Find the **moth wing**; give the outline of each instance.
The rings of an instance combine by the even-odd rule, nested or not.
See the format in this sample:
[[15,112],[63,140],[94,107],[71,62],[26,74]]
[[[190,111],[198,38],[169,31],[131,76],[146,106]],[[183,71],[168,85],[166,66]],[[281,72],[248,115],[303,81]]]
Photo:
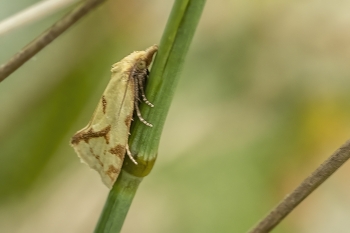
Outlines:
[[128,72],[125,72],[125,68],[122,63],[116,63],[112,69],[112,76],[110,81],[106,88],[89,124],[81,130],[76,133],[71,140],[71,144],[74,149],[83,162],[87,163],[90,167],[99,173],[104,184],[111,189],[117,178],[120,172],[124,158],[128,141],[129,131],[134,108],[134,81],[130,76]]

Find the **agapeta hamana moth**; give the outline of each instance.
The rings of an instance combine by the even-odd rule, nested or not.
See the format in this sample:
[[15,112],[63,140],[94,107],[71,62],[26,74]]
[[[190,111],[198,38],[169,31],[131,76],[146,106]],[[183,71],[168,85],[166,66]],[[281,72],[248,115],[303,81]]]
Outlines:
[[88,125],[76,133],[71,140],[71,145],[83,162],[87,163],[91,168],[96,170],[100,175],[104,184],[111,190],[121,170],[125,154],[127,154],[134,163],[137,164],[129,149],[128,142],[130,127],[134,111],[139,120],[148,126],[152,127],[152,124],[148,123],[142,116],[139,109],[139,103],[142,101],[151,107],[155,107],[147,99],[145,95],[145,84],[149,73],[148,68],[152,62],[153,56],[159,48],[156,44],[143,51],[136,51],[132,53],[113,65],[111,71],[111,78]]

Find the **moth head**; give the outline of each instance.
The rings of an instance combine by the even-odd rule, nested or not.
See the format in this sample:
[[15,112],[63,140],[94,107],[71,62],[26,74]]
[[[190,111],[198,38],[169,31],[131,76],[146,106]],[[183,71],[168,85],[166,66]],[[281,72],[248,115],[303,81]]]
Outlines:
[[148,68],[150,65],[153,59],[154,54],[157,52],[158,48],[158,46],[156,45],[154,45],[150,47],[145,50],[144,53],[142,60],[143,62],[144,60],[146,68]]
[[132,53],[124,58],[119,62],[114,64],[112,67],[111,71],[114,72],[118,72],[119,69],[123,69],[127,70],[134,69],[141,71],[145,70],[149,67],[152,62],[154,54],[156,53],[158,49],[158,45],[154,45],[143,51],[136,51]]
[[138,70],[142,70],[147,69],[148,65],[147,67],[146,61],[142,60],[140,60],[137,64],[137,68]]

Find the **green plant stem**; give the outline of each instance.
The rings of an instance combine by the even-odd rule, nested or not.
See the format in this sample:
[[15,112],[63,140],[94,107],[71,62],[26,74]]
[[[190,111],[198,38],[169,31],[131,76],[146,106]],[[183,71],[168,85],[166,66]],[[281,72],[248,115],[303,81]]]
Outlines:
[[[137,188],[142,180],[142,178],[131,175],[124,171],[122,171],[119,176],[115,184],[108,197],[96,228],[94,232],[120,232],[122,226],[130,206],[133,198],[136,192]],[[117,209],[119,211],[114,211]]]
[[129,142],[130,148],[139,165],[136,165],[126,156],[123,166],[123,170],[127,172],[129,176],[124,176],[118,177],[115,187],[111,190],[105,206],[95,231],[95,233],[112,233],[120,232],[129,207],[136,192],[138,185],[129,185],[135,180],[141,181],[141,178],[149,174],[156,160],[159,142],[164,123],[179,79],[179,75],[182,69],[185,57],[193,37],[205,4],[205,0],[176,0],[175,2],[159,47],[150,75],[149,82],[146,92],[146,96],[156,106],[153,108],[141,104],[141,111],[144,118],[155,126],[151,128],[136,120],[132,126]]
[[137,156],[138,166],[130,162],[125,163],[125,168],[129,173],[142,177],[148,175],[152,168],[158,152],[158,148],[162,131],[168,111],[169,110],[184,62],[186,56],[200,18],[206,0],[177,0],[174,5],[159,47],[151,72],[148,86],[145,94],[156,107],[152,108],[144,104],[141,105],[142,114],[147,121],[153,123],[154,127],[150,128],[146,126],[141,122],[137,120],[132,126],[131,135],[129,140],[132,153]]

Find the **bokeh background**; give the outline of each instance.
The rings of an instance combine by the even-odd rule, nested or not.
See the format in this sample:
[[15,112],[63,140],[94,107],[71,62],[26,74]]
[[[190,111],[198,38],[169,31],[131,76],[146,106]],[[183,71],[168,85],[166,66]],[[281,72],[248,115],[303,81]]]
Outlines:
[[[272,1],[217,0],[207,2],[199,26],[187,57],[181,79],[163,132],[157,163],[149,176],[141,183],[122,231],[124,232],[245,232],[251,227],[309,174],[350,136],[350,2],[340,0]],[[155,0],[141,1],[134,0],[122,1],[111,0],[82,20],[0,84],[0,232],[28,233],[35,232],[59,233],[63,232],[82,233],[93,231],[108,194],[97,173],[81,163],[68,143],[74,133],[87,124],[102,92],[109,80],[110,66],[134,50],[140,50],[159,42],[172,6],[172,1]],[[308,198],[272,232],[278,233],[350,232],[350,165],[346,164]],[[5,62],[13,54],[66,13],[67,9],[0,37],[0,63]],[[32,0],[12,1],[1,1],[0,16],[3,19],[37,2]]]

